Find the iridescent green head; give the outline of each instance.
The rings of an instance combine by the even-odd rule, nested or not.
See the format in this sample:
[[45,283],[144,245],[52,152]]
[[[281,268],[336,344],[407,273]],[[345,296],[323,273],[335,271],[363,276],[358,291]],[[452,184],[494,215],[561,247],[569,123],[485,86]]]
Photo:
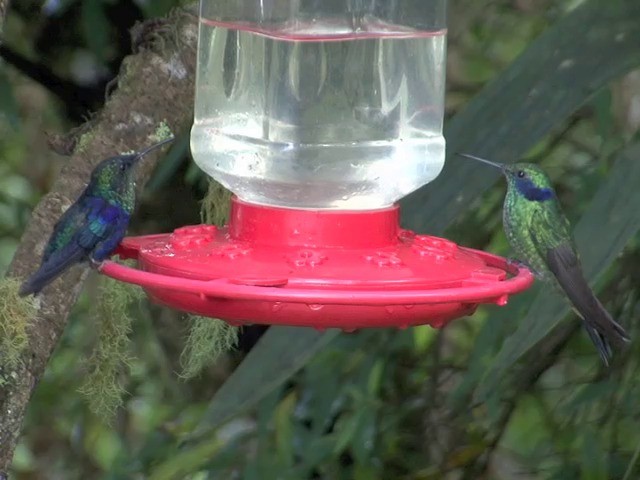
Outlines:
[[542,202],[554,198],[555,194],[550,180],[544,171],[538,166],[533,164],[525,163],[503,164],[466,154],[459,154],[463,157],[473,159],[500,169],[507,179],[509,190],[521,197],[525,198],[530,201]]
[[99,163],[92,173],[90,185],[97,189],[102,193],[109,192],[115,194],[122,194],[128,191],[134,183],[134,167],[142,157],[148,153],[166,144],[175,138],[171,137],[155,144],[137,153],[121,155],[109,158]]

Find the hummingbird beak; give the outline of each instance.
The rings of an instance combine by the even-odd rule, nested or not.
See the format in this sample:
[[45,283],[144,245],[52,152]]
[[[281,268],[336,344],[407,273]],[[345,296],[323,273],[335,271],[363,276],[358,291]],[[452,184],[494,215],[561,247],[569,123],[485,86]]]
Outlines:
[[156,149],[172,141],[176,138],[172,136],[168,138],[148,147],[145,149],[137,153],[134,158],[134,162],[141,159],[143,157],[147,154]]
[[481,162],[499,169],[503,171],[504,171],[505,167],[505,166],[499,163],[494,162],[475,156],[467,154],[461,153],[457,153],[459,156],[475,160]]

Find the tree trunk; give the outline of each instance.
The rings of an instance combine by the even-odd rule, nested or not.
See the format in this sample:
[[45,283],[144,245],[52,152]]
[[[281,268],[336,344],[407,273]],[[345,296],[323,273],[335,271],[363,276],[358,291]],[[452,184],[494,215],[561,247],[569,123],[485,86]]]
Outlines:
[[[46,242],[56,221],[86,185],[91,171],[100,160],[116,154],[139,149],[151,143],[149,138],[163,122],[175,133],[183,132],[190,127],[192,118],[197,39],[197,17],[182,9],[161,22],[156,21],[134,28],[134,46],[136,53],[126,58],[121,67],[117,88],[107,101],[103,109],[82,129],[83,133],[77,139],[73,153],[51,190],[36,207],[7,273],[11,277],[24,278],[36,269]],[[4,478],[11,462],[29,400],[67,323],[69,313],[81,289],[88,270],[86,266],[73,268],[38,295],[38,311],[29,328],[30,342],[20,365],[10,371],[3,371],[0,364],[0,377],[8,380],[0,391],[0,479]],[[158,155],[148,155],[139,169],[138,186],[144,185],[154,166]],[[0,16],[8,5],[8,0],[0,0]]]

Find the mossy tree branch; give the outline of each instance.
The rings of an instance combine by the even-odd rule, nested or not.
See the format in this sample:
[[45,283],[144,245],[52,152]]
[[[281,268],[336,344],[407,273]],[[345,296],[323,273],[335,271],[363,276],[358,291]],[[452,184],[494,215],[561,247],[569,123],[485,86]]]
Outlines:
[[[9,277],[24,278],[36,268],[45,244],[56,220],[85,186],[92,169],[100,160],[116,153],[135,150],[147,145],[160,124],[166,124],[174,132],[183,131],[191,125],[197,42],[197,17],[185,11],[178,11],[161,23],[156,22],[138,30],[135,42],[137,53],[126,58],[122,65],[116,90],[107,101],[102,110],[83,128],[72,155],[50,191],[36,207],[7,273]],[[45,289],[37,299],[37,313],[29,324],[29,345],[19,365],[8,372],[1,371],[8,366],[0,365],[0,375],[13,379],[0,389],[0,478],[5,477],[11,462],[29,400],[67,323],[69,313],[80,291],[88,271],[87,267],[75,267]],[[154,166],[158,155],[148,155],[139,170],[138,186],[144,185]],[[6,0],[0,0],[0,15],[6,4]]]

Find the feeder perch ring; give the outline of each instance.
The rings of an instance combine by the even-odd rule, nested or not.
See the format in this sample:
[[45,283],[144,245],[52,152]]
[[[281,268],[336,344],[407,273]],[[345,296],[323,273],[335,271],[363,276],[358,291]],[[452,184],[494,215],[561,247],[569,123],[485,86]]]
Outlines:
[[104,262],[100,272],[115,279],[141,286],[155,302],[195,314],[223,319],[233,325],[260,324],[303,326],[318,328],[341,328],[347,331],[372,327],[406,327],[423,324],[441,327],[454,318],[472,314],[481,303],[505,305],[509,296],[527,288],[535,281],[532,273],[525,267],[488,253],[462,247],[448,240],[415,233],[398,227],[399,211],[397,206],[371,212],[294,210],[253,205],[233,198],[230,225],[220,228],[204,225],[182,227],[169,234],[125,238],[116,253],[122,258],[136,259],[139,268],[133,268],[111,261]]

